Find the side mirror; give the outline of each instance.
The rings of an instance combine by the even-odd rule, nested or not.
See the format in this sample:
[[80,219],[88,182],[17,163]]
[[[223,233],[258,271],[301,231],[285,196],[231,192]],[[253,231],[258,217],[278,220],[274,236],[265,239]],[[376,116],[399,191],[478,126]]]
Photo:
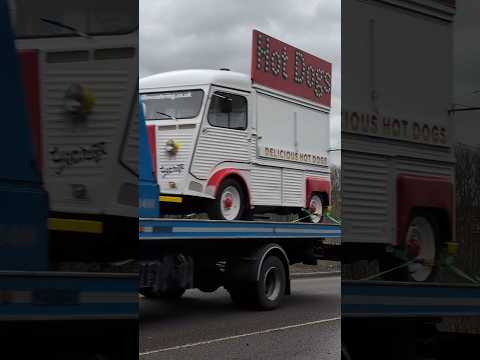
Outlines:
[[228,114],[232,112],[232,99],[226,98],[221,98],[220,101],[220,109],[222,113]]

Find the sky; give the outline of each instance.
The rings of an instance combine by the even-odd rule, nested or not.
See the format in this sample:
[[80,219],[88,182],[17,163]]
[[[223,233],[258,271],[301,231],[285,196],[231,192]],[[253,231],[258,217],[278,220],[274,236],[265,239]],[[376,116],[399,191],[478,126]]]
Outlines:
[[252,30],[256,29],[332,63],[333,75],[332,84],[331,135],[331,147],[340,148],[340,113],[341,15],[340,0],[237,0],[140,0],[140,32],[139,36],[140,54],[140,77],[167,71],[185,69],[212,69],[229,68],[230,70],[250,74],[250,63]]

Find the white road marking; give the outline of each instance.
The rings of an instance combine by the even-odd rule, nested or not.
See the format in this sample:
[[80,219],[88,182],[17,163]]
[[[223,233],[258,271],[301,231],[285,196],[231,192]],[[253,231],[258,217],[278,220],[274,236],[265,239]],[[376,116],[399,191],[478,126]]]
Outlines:
[[170,351],[183,349],[190,348],[197,346],[204,345],[226,341],[257,335],[261,335],[274,332],[282,331],[290,329],[319,324],[341,320],[341,317],[332,318],[319,320],[298,324],[291,325],[263,330],[243,334],[235,335],[227,337],[219,338],[187,344],[153,350],[139,353],[139,356],[147,356],[153,354]]

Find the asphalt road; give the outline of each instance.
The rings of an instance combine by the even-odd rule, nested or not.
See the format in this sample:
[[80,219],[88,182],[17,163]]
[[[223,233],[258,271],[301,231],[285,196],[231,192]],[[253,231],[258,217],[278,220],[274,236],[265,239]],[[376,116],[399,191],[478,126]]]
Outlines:
[[340,281],[340,277],[298,279],[292,281],[292,295],[285,297],[281,307],[273,311],[262,312],[236,309],[232,304],[228,294],[223,288],[209,295],[195,290],[188,291],[181,300],[171,303],[144,299],[140,299],[140,322],[139,339],[141,360],[165,359],[174,360],[184,359],[209,360],[222,359],[298,359],[302,360],[313,359],[340,359]]

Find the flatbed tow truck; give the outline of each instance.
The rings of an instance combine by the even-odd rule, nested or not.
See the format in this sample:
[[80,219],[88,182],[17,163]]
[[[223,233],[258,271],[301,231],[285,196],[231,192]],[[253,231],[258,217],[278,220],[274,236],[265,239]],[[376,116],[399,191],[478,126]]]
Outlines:
[[183,220],[160,218],[159,187],[154,176],[142,110],[140,105],[140,178],[139,223],[140,255],[142,259],[139,290],[145,297],[173,298],[180,297],[187,289],[196,288],[206,292],[213,292],[222,285],[230,292],[232,299],[236,304],[264,310],[272,309],[278,306],[284,294],[290,294],[289,265],[299,262],[315,265],[318,259],[340,260],[339,248],[341,232],[339,225],[332,223],[317,224],[297,223],[208,220]]

